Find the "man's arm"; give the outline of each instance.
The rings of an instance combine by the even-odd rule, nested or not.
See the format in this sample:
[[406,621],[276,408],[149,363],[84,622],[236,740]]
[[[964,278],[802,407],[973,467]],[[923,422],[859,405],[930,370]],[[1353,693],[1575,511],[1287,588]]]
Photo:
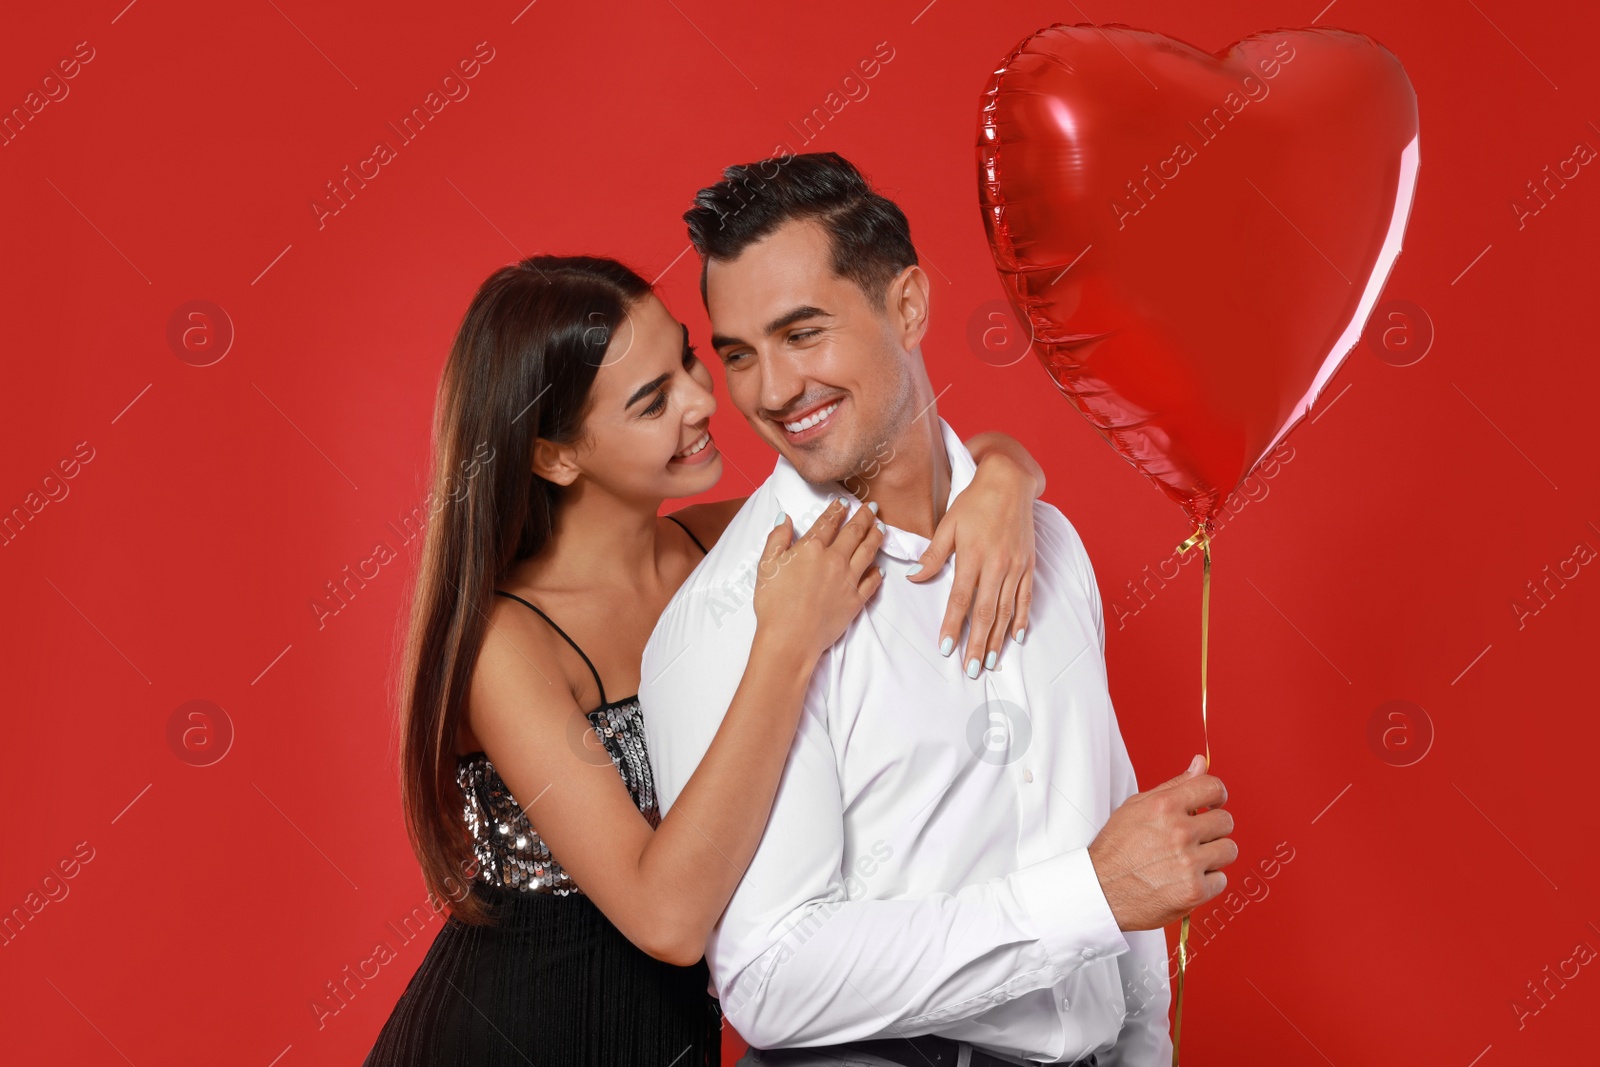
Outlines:
[[[1166,934],[1162,929],[1123,932],[1131,951],[1117,958],[1127,1014],[1115,1048],[1099,1056],[1100,1067],[1164,1067],[1173,1060],[1168,1015],[1170,995]],[[1134,772],[1119,730],[1113,728],[1113,748],[1111,768],[1113,809],[1138,790]]]
[[[850,899],[849,887],[859,874],[842,870],[845,847],[840,783],[825,711],[836,648],[824,657],[808,689],[802,719],[761,844],[708,945],[707,958],[726,1018],[755,1047],[804,1046],[885,1036],[926,1034],[1035,990],[1052,986],[1091,960],[1120,954],[1129,947],[1110,910],[1084,847],[982,884],[910,900]],[[729,664],[742,664],[753,634],[752,612],[716,613],[727,593],[697,591],[673,601],[646,650],[642,699],[660,803],[665,812],[693,769],[728,702]]]
[[[1173,1060],[1168,1018],[1170,992],[1167,947],[1164,929],[1123,932],[1131,950],[1117,958],[1125,1000],[1127,1015],[1115,1047],[1098,1057],[1101,1067],[1164,1067]],[[1113,711],[1110,797],[1113,811],[1138,790],[1137,778]],[[1085,590],[1094,619],[1103,661],[1105,645],[1103,608],[1092,564],[1086,550],[1079,552],[1084,568]]]

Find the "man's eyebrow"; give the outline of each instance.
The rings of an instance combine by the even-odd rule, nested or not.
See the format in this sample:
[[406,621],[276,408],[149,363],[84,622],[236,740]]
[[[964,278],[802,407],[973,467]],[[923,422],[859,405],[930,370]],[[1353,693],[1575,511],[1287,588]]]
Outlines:
[[764,333],[769,335],[797,322],[814,317],[824,317],[829,315],[827,311],[808,305],[796,308],[774,320],[766,326]]
[[634,392],[626,401],[624,407],[628,408],[658,389],[671,376],[667,374],[662,374],[653,379]]
[[[816,317],[830,317],[831,313],[811,305],[802,305],[791,310],[769,323],[762,331],[764,335],[770,335],[797,322]],[[712,348],[719,350],[727,347],[746,343],[742,339],[714,333],[711,338]]]

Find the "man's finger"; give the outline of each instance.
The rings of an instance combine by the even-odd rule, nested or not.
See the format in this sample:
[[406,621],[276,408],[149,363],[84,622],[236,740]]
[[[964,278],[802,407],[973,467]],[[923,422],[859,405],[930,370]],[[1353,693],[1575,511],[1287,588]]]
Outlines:
[[1228,837],[1234,831],[1234,820],[1232,815],[1226,808],[1213,807],[1202,813],[1194,816],[1192,825],[1196,834],[1196,840],[1202,844]]
[[1202,774],[1173,786],[1173,790],[1181,794],[1186,810],[1192,813],[1202,808],[1213,808],[1225,805],[1227,797],[1226,789],[1220,778],[1207,774]]
[[1190,766],[1178,775],[1152,788],[1149,792],[1164,790],[1174,787],[1193,778],[1196,774],[1203,773],[1206,763],[1204,756],[1198,755],[1193,757]]
[[1238,854],[1237,844],[1230,838],[1223,838],[1201,845],[1198,851],[1199,857],[1205,865],[1204,870],[1208,872],[1218,871],[1222,868],[1236,861]]

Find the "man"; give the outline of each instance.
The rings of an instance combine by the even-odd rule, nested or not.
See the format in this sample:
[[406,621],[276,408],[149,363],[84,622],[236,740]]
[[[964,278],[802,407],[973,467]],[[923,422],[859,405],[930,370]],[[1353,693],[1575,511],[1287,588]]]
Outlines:
[[729,168],[684,217],[704,262],[702,287],[732,401],[782,458],[666,608],[645,651],[640,690],[659,803],[669,809],[705,752],[737,686],[756,627],[749,597],[763,540],[781,511],[804,530],[847,482],[852,512],[870,497],[887,529],[878,561],[889,572],[883,587],[821,660],[809,684],[802,719],[760,848],[709,943],[706,955],[726,1019],[754,1046],[744,1063],[987,1065],[1044,1061],[1150,1066],[1169,1063],[1167,955],[1163,927],[1223,889],[1222,867],[1237,858],[1222,784],[1198,767],[1140,795],[1107,692],[1102,609],[1092,569],[1075,529],[1052,505],[1035,503],[1036,561],[1027,633],[988,665],[949,657],[936,641],[954,565],[929,582],[908,582],[942,512],[971,479],[975,464],[959,438],[938,415],[920,347],[928,325],[929,293],[903,214],[837,155],[815,153]]

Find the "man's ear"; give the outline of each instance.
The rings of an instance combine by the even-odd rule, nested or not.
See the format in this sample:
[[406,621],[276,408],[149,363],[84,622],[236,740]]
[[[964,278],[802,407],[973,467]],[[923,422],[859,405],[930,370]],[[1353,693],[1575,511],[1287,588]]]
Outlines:
[[547,481],[564,486],[569,486],[575,481],[581,472],[576,462],[576,450],[570,445],[559,444],[543,438],[537,438],[533,446],[531,468],[533,473]]
[[902,270],[891,282],[886,293],[886,311],[891,324],[906,351],[916,350],[928,328],[930,287],[927,275],[918,265],[910,265]]

